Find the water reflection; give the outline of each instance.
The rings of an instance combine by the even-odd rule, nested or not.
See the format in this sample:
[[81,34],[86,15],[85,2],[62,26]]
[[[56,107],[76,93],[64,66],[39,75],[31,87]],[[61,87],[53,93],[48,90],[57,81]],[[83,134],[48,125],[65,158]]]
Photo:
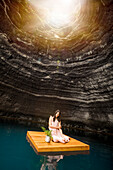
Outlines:
[[61,160],[63,160],[64,156],[79,155],[87,155],[91,153],[88,151],[73,151],[71,152],[58,152],[60,153],[55,152],[47,153],[48,152],[42,153],[41,152],[36,154],[43,156],[42,157],[40,161],[42,164],[41,168],[39,169],[42,170],[56,170],[57,168],[58,162]]
[[47,157],[47,155],[43,157],[44,159],[41,167],[40,170],[56,170],[57,166],[57,162],[58,162],[62,159],[63,159],[64,156],[62,155],[48,155]]

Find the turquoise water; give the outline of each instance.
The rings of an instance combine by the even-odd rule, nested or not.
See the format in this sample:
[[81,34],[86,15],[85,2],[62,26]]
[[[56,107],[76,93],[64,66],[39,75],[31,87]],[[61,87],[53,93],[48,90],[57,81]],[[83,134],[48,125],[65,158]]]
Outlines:
[[26,134],[27,130],[38,130],[39,129],[20,126],[0,124],[0,170],[47,170],[47,169],[51,170],[57,168],[55,169],[62,170],[113,170],[113,146],[110,146],[104,143],[93,140],[89,138],[74,137],[90,145],[91,149],[89,154],[81,154],[68,156],[62,155],[47,156],[39,155],[36,154],[26,139]]

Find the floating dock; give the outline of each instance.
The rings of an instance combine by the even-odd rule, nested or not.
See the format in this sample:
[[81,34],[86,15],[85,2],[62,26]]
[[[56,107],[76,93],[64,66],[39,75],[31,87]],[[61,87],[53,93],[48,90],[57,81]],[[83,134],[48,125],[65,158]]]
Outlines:
[[50,141],[50,143],[45,142],[45,132],[29,131],[27,131],[27,135],[26,137],[28,141],[36,152],[58,152],[79,151],[89,151],[90,148],[89,145],[86,144],[75,139],[70,137],[70,141],[69,142],[64,144],[59,142],[57,143],[56,143],[52,141]]

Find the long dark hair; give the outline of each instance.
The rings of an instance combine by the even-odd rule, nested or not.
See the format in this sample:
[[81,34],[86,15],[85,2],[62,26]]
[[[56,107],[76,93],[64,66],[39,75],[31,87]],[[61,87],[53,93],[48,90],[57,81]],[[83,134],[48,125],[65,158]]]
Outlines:
[[57,119],[60,123],[61,119],[60,117],[61,115],[61,111],[60,110],[56,110],[54,116],[53,117],[53,121],[55,121],[56,115],[58,111],[59,113],[59,117],[58,115]]

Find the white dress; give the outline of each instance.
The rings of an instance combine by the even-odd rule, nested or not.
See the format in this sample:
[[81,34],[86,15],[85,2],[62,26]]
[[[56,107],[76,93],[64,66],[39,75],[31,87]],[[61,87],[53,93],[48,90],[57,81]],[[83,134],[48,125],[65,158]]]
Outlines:
[[[49,128],[49,130],[53,131],[51,132],[53,139],[54,142],[59,142],[64,143],[69,142],[69,137],[61,133],[62,129],[61,131],[58,129],[53,128]],[[58,120],[56,118],[54,122],[53,120],[53,116],[52,118],[52,124],[50,125],[57,127],[59,124]]]

